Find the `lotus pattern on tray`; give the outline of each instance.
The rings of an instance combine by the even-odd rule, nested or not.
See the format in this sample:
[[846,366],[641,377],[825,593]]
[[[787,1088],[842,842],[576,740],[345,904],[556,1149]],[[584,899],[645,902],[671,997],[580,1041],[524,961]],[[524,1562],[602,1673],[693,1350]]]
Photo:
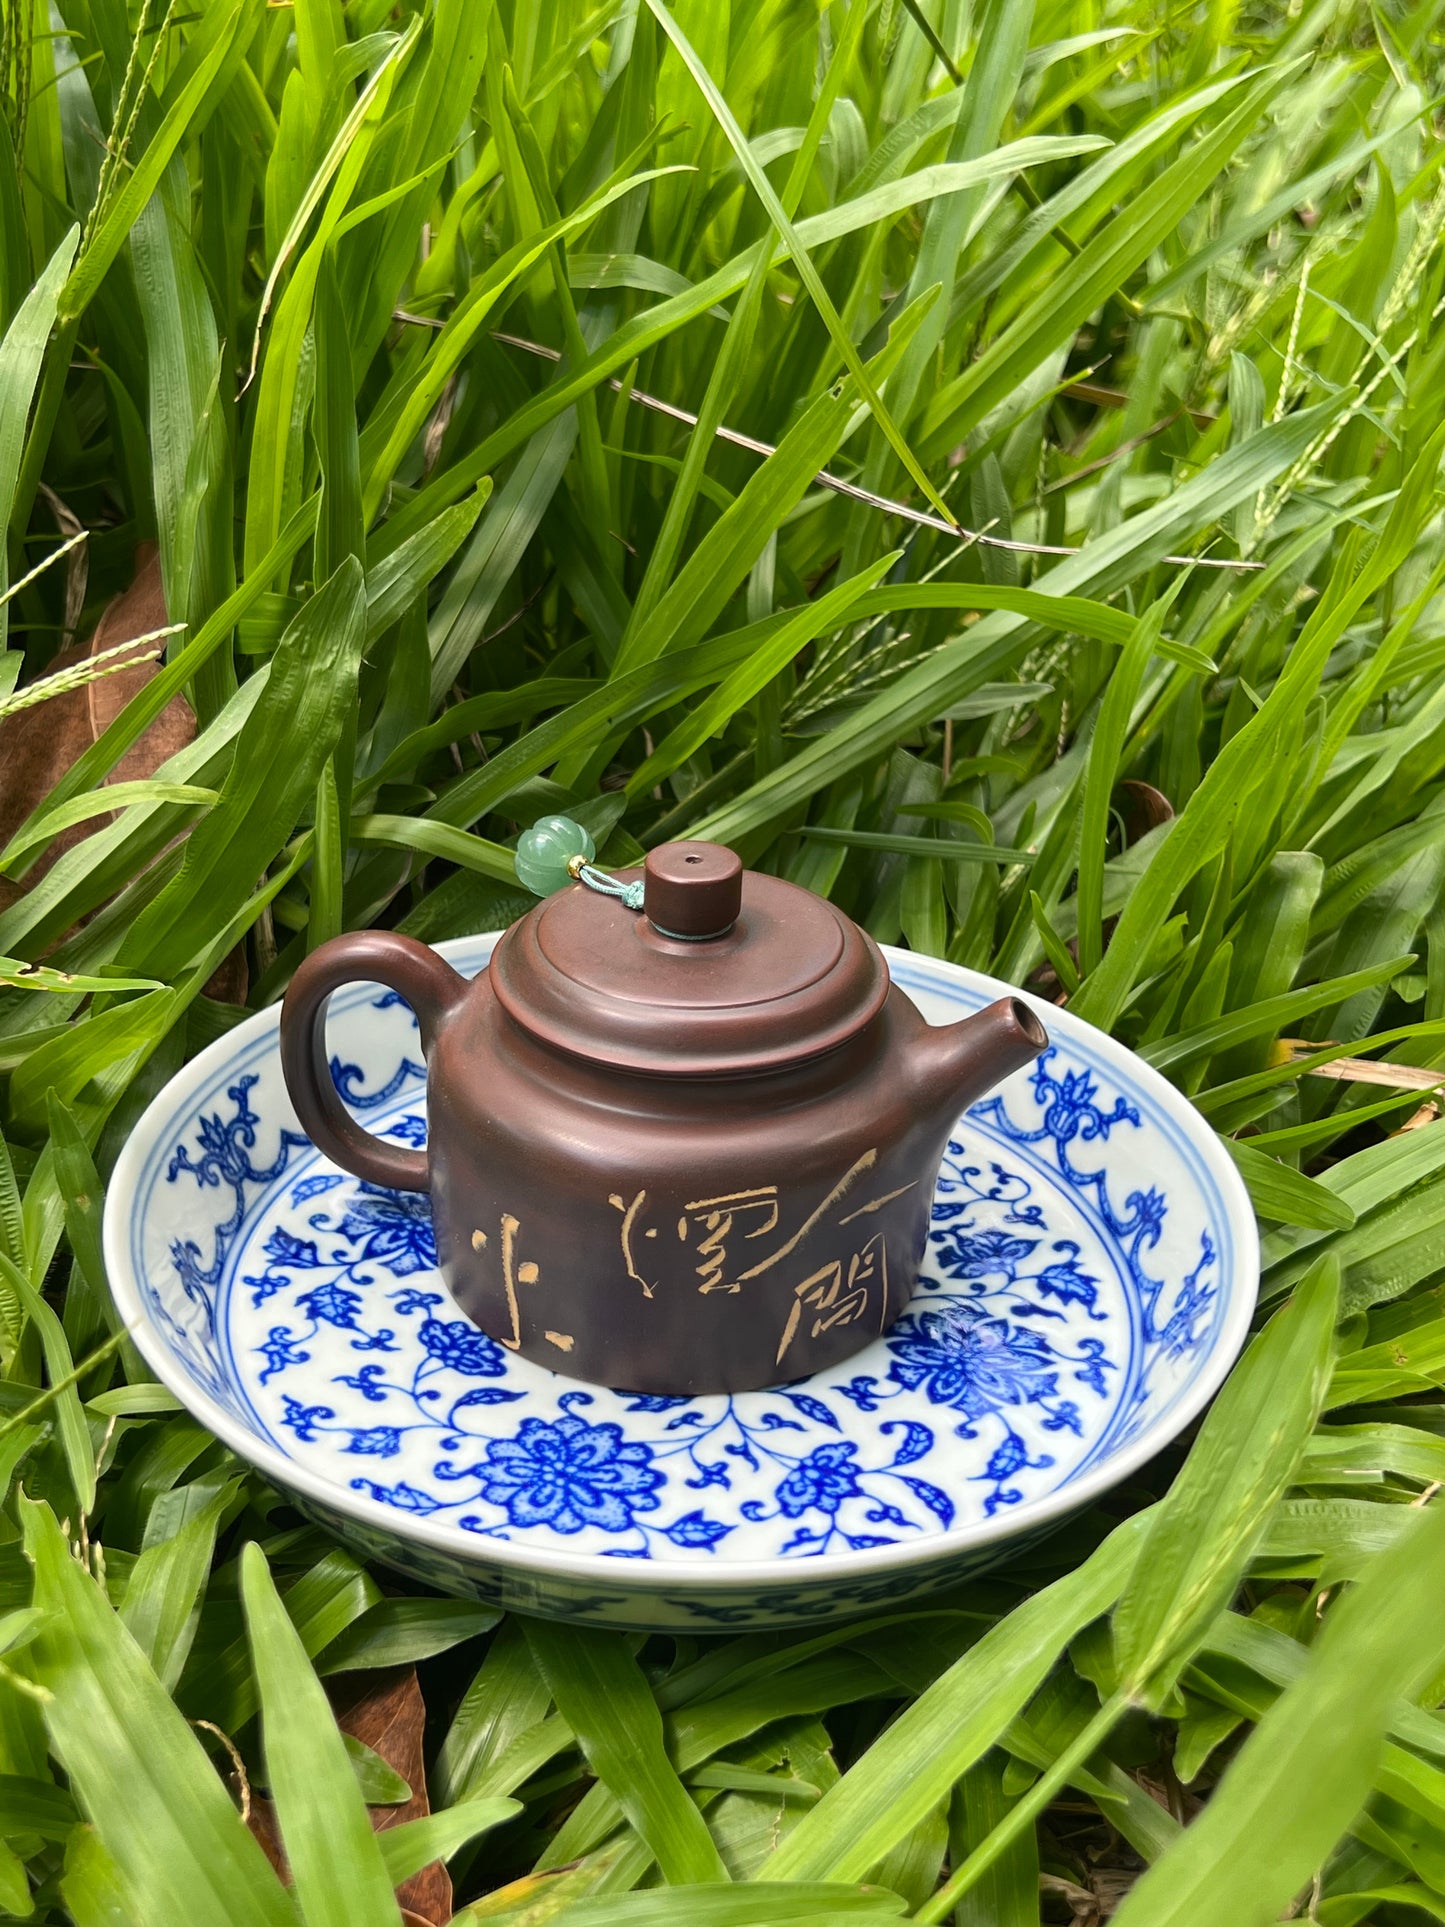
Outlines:
[[[836,1371],[779,1389],[731,1397],[671,1398],[589,1388],[513,1357],[456,1310],[438,1273],[428,1201],[343,1176],[281,1119],[273,1054],[233,1064],[196,1103],[190,1128],[152,1173],[168,1204],[149,1215],[188,1226],[146,1259],[144,1293],[189,1377],[240,1422],[333,1486],[373,1500],[378,1516],[426,1518],[486,1542],[547,1546],[614,1559],[793,1562],[934,1539],[1058,1491],[1157,1421],[1188,1388],[1213,1341],[1220,1301],[1219,1228],[1194,1194],[1176,1206],[1166,1183],[1140,1170],[1155,1129],[1128,1092],[1059,1044],[960,1122],[939,1175],[929,1242],[914,1298],[892,1331]],[[363,1064],[335,1059],[332,1073],[369,1128],[413,1147],[425,1142],[424,1077],[408,1009],[370,991]],[[208,1238],[193,1230],[197,1195],[210,1200]]]

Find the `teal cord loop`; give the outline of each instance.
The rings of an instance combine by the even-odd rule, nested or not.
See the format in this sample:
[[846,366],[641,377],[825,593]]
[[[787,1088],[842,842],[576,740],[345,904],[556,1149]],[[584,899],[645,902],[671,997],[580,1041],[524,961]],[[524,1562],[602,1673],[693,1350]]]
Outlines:
[[627,909],[641,911],[644,901],[644,884],[640,879],[625,883],[579,857],[574,857],[568,864],[569,874],[597,893],[619,898]]
[[516,874],[523,886],[540,897],[549,895],[577,880],[596,892],[618,898],[631,910],[643,909],[643,882],[623,883],[592,864],[596,846],[585,827],[564,816],[553,815],[541,819],[519,838],[514,860]]

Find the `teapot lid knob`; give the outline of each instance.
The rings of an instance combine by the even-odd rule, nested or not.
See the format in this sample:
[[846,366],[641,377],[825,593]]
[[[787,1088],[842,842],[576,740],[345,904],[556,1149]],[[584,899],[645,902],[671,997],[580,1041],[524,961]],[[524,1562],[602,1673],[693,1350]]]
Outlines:
[[688,941],[700,941],[725,935],[735,925],[741,908],[743,865],[737,854],[721,845],[697,841],[683,841],[663,845],[648,853],[645,860],[643,911],[660,934]]

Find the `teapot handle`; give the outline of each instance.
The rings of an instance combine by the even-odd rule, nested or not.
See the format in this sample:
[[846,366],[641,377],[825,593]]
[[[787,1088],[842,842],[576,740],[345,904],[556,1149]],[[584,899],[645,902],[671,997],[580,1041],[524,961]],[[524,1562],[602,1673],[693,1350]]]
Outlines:
[[317,1147],[343,1168],[365,1180],[392,1189],[424,1191],[428,1188],[428,1161],[425,1152],[388,1144],[360,1127],[345,1108],[332,1076],[324,1039],[327,1002],[334,991],[353,981],[375,981],[397,992],[414,1010],[419,1022],[424,1054],[428,1054],[437,1031],[471,986],[427,945],[386,929],[350,932],[323,944],[300,964],[285,995],[280,1022],[280,1056],[286,1085],[302,1127]]

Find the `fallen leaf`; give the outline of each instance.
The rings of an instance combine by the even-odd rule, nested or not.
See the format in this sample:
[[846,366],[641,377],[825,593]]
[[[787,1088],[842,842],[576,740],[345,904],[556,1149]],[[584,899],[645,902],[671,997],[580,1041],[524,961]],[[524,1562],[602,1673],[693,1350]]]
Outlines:
[[[0,720],[0,849],[6,844],[50,790],[160,670],[153,643],[138,643],[135,663]],[[164,627],[168,621],[156,544],[146,542],[137,547],[132,584],[108,604],[87,641],[60,649],[48,668],[47,676],[82,664],[100,654]],[[105,785],[148,778],[195,737],[195,717],[185,697],[178,694],[118,761],[105,779]],[[7,908],[39,880],[63,853],[115,819],[106,813],[60,831],[19,881],[0,877],[0,910]],[[206,995],[235,1004],[244,1001],[248,986],[244,947],[238,947],[224,960],[205,987]]]
[[[157,671],[156,661],[146,659],[7,718],[0,726],[0,848],[7,842],[42,799]],[[77,666],[100,652],[165,626],[167,618],[157,549],[149,542],[137,550],[135,575],[130,587],[108,605],[87,642],[61,649],[46,674]],[[109,783],[146,778],[195,736],[195,718],[188,703],[178,694],[118,762],[105,781]],[[0,907],[7,905],[44,874],[65,850],[114,819],[101,815],[59,833],[19,883],[0,878]],[[138,654],[146,655],[154,645],[138,645]]]
[[[1445,1071],[1386,1061],[1346,1057],[1311,1065],[1304,1075],[1371,1084],[1404,1090],[1435,1091],[1445,1080]],[[1321,1043],[1305,1039],[1280,1038],[1271,1050],[1271,1063],[1281,1064],[1304,1058],[1324,1047]]]
[[[372,1749],[407,1782],[413,1791],[409,1800],[397,1805],[367,1807],[373,1829],[378,1832],[430,1813],[423,1754],[425,1707],[414,1667],[406,1666],[336,1676],[325,1683],[340,1729]],[[453,1894],[451,1878],[443,1862],[433,1862],[396,1889],[405,1927],[442,1927],[452,1918]],[[279,1876],[289,1881],[289,1870],[271,1802],[263,1797],[254,1797],[247,1822]]]
[[1176,812],[1168,797],[1152,785],[1136,779],[1126,779],[1115,788],[1114,802],[1122,820],[1126,847],[1131,846],[1150,831],[1173,819]]
[[[412,1800],[401,1805],[369,1808],[377,1832],[430,1813],[423,1754],[425,1707],[414,1665],[340,1676],[327,1683],[341,1730],[353,1734],[395,1769],[412,1787]],[[401,1906],[432,1927],[440,1927],[451,1918],[453,1903],[452,1883],[444,1863],[434,1861],[397,1890]]]
[[289,1865],[283,1848],[272,1802],[268,1798],[252,1791],[248,1807],[243,1810],[247,1825],[279,1877],[289,1885],[290,1881]]

